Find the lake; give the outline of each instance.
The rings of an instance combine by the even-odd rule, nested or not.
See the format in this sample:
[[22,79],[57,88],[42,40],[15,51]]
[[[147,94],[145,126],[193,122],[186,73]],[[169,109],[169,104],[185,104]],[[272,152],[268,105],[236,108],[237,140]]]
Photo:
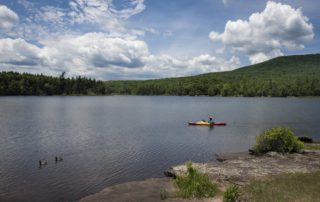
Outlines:
[[[213,161],[215,153],[245,151],[254,144],[256,135],[268,128],[276,126],[283,126],[290,127],[296,134],[320,139],[320,98],[276,98],[206,97],[138,96],[71,97],[0,97],[0,201],[64,201],[76,200],[90,194],[95,193],[108,186],[129,181],[146,179],[152,177],[162,177],[165,169],[171,166],[190,160],[197,162]],[[229,125],[212,128],[186,125],[188,121],[196,121],[207,118],[212,114],[215,121],[225,122]],[[39,159],[47,159],[48,165],[39,168]],[[63,156],[63,161],[55,163],[54,156]]]

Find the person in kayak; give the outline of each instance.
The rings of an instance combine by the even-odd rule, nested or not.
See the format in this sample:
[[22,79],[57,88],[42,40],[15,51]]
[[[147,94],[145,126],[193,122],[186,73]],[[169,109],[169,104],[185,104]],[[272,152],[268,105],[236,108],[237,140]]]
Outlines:
[[209,119],[208,124],[209,122],[212,126],[214,123],[213,118],[211,117],[209,117]]

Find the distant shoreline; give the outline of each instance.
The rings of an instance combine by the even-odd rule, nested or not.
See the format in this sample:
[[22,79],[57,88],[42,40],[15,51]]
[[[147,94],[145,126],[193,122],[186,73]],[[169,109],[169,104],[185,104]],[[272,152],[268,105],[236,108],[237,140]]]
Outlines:
[[194,96],[190,95],[139,95],[123,94],[103,95],[90,95],[82,94],[76,95],[78,94],[73,94],[71,95],[0,95],[0,99],[2,97],[111,97],[122,96],[141,97],[203,97],[222,98],[307,98],[316,99],[320,98],[320,96],[292,96],[283,97],[263,96],[218,96],[198,95]]
[[37,74],[0,71],[0,95],[167,95],[180,96],[184,95],[191,96],[222,96],[226,97],[230,96],[257,97],[281,97],[320,96],[320,73],[319,68],[320,54],[310,54],[308,55],[303,55],[285,56],[274,58],[264,62],[239,68],[228,72],[211,72],[203,74],[190,76],[141,80],[98,80],[81,76],[66,77],[67,72],[61,72],[61,74],[56,76],[48,76],[41,74]]

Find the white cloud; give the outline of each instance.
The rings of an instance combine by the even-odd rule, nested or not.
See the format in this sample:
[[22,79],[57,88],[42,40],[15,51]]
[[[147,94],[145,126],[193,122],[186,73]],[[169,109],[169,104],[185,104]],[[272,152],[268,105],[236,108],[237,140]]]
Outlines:
[[50,60],[50,65],[65,66],[65,67],[69,65],[75,68],[73,64],[67,64],[70,63],[77,63],[78,66],[98,68],[137,68],[143,66],[142,58],[149,54],[147,45],[144,41],[115,37],[110,37],[103,33],[89,33],[79,36],[62,36],[55,41],[50,40],[41,42],[45,45],[44,50],[47,53],[43,54]]
[[41,73],[45,72],[57,75],[63,71],[67,71],[69,75],[83,75],[106,79],[105,74],[109,79],[112,75],[118,78],[129,78],[134,79],[169,77],[191,75],[216,71],[223,71],[230,70],[240,65],[239,59],[233,58],[226,60],[214,57],[208,54],[201,55],[193,58],[178,59],[167,55],[152,55],[149,51],[146,43],[140,40],[127,38],[111,37],[103,33],[88,33],[80,36],[68,35],[60,36],[54,40],[50,39],[41,41],[41,46],[37,46],[27,42],[22,39],[0,39],[0,63],[5,65],[9,69],[19,69],[16,67],[23,67],[24,72],[29,69],[36,73]]
[[33,7],[34,5],[34,3],[30,2],[27,0],[17,0],[17,3],[21,5],[25,8],[28,9]]
[[154,77],[172,77],[193,75],[207,73],[209,72],[228,71],[240,66],[240,61],[237,57],[232,57],[229,61],[222,58],[218,58],[208,54],[204,54],[192,58],[188,58],[182,59],[176,58],[166,55],[150,55],[145,61],[145,66],[143,69],[147,75],[151,75]]
[[[138,38],[148,32],[160,35],[171,36],[172,32],[163,33],[151,28],[132,29],[127,28],[126,19],[145,10],[144,0],[133,0],[119,10],[113,5],[112,0],[71,0],[68,8],[61,8],[48,6],[36,8],[34,4],[29,4],[24,0],[20,0],[30,11],[30,16],[23,18],[18,27],[14,29],[16,34],[0,39],[0,63],[2,70],[26,71],[34,73],[40,73],[58,75],[63,71],[67,72],[69,76],[81,75],[94,77],[100,79],[146,79],[192,75],[210,72],[230,70],[241,65],[239,59],[233,56],[230,60],[218,58],[208,54],[204,54],[191,58],[177,58],[167,55],[154,55],[150,53],[147,43]],[[72,26],[90,30],[90,32],[72,30]],[[91,26],[103,28],[91,30]]]
[[248,20],[243,20],[229,21],[226,23],[224,32],[220,34],[217,32],[213,31],[209,34],[209,38],[213,41],[221,41],[226,46],[230,48],[233,52],[245,54],[249,57],[251,63],[257,63],[283,54],[281,49],[286,48],[290,50],[293,49],[299,49],[304,48],[304,45],[312,40],[314,36],[313,27],[311,23],[308,23],[308,18],[302,14],[302,10],[292,8],[291,6],[271,1],[268,1],[265,9],[260,13],[253,13]]
[[234,57],[232,57],[229,61],[219,58],[212,56],[208,54],[204,54],[197,57],[195,57],[191,60],[189,62],[189,66],[191,66],[193,68],[197,67],[202,70],[202,73],[208,72],[225,71],[231,70],[240,65],[240,61],[238,58]]
[[120,10],[116,9],[111,3],[111,7],[110,11],[117,16],[122,18],[127,19],[134,15],[135,15],[143,11],[146,7],[144,4],[144,0],[132,0],[127,8]]
[[36,46],[29,43],[22,39],[14,39],[7,38],[3,39],[0,39],[0,63],[9,65],[18,66],[35,66],[40,64],[41,63],[41,59],[40,52],[41,54],[41,49]]
[[10,9],[7,7],[3,5],[0,5],[0,30],[9,31],[18,23],[19,19],[18,15]]
[[144,0],[131,0],[129,5],[125,8],[118,10],[113,4],[111,0],[73,0],[69,2],[70,9],[68,15],[72,24],[79,24],[86,23],[97,24],[101,26],[106,31],[112,33],[116,33],[118,32],[123,33],[129,31],[125,27],[123,21],[141,12],[145,9]]
[[[51,35],[57,33],[62,34],[78,32],[88,32],[89,29],[92,32],[105,32],[111,35],[116,36],[131,35],[132,38],[143,34],[145,31],[132,28],[128,29],[127,25],[125,22],[128,18],[141,12],[145,9],[144,0],[131,0],[127,6],[118,10],[113,4],[113,0],[70,0],[67,7],[62,8],[51,6],[36,7],[36,4],[32,4],[25,0],[19,0],[19,3],[25,6],[28,10],[30,15],[26,18],[24,18],[20,28],[25,35],[19,35],[20,37],[29,38],[40,38],[44,35]],[[41,35],[37,34],[37,32],[44,33]],[[27,35],[28,33],[32,34]]]
[[250,57],[249,57],[252,64],[254,64],[268,60],[268,59],[280,56],[283,56],[283,53],[278,49],[274,49],[276,50],[273,50],[267,53],[260,52],[250,55]]
[[69,2],[70,10],[68,14],[70,18],[71,16],[72,23],[95,23],[100,24],[106,26],[110,28],[114,28],[114,24],[118,24],[116,17],[115,19],[110,12],[110,5],[108,1],[106,0],[74,0]]
[[50,6],[44,6],[46,7],[42,7],[37,13],[37,14],[36,18],[39,20],[40,18],[42,22],[43,21],[50,22],[52,26],[53,25],[55,26],[64,24],[64,18],[66,15],[65,11],[62,9]]

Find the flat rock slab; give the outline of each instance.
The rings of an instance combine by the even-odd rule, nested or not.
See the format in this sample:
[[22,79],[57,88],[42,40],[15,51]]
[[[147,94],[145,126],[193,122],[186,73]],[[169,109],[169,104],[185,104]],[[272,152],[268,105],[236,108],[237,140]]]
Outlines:
[[[81,199],[80,202],[95,202],[99,201],[99,202],[103,201],[122,202],[164,202],[162,201],[171,202],[221,202],[222,198],[221,197],[201,199],[187,199],[175,198],[176,187],[174,185],[171,178],[154,178],[141,181],[136,181],[130,182],[108,187],[104,189],[98,193],[93,195],[90,195]],[[160,190],[165,190],[167,194],[168,198],[164,200],[161,199],[160,194]]]
[[130,182],[109,187],[106,188],[96,194],[88,196],[80,200],[82,202],[108,201],[121,202],[125,202],[130,201],[134,202],[143,201],[162,201],[160,197],[160,189],[165,190],[169,192],[173,192],[174,188],[173,184],[170,178],[153,178],[142,181],[138,181]]
[[[220,183],[221,184],[234,184],[243,185],[248,183],[252,178],[256,178],[285,173],[291,173],[300,172],[304,173],[317,171],[320,170],[320,151],[310,150],[304,150],[304,152],[292,154],[280,154],[275,152],[271,152],[261,156],[256,156],[245,153],[217,155],[221,162],[199,163],[191,164],[201,172],[208,174],[211,179]],[[184,175],[188,169],[184,163],[183,165],[174,166],[166,171],[169,175],[174,176]]]

